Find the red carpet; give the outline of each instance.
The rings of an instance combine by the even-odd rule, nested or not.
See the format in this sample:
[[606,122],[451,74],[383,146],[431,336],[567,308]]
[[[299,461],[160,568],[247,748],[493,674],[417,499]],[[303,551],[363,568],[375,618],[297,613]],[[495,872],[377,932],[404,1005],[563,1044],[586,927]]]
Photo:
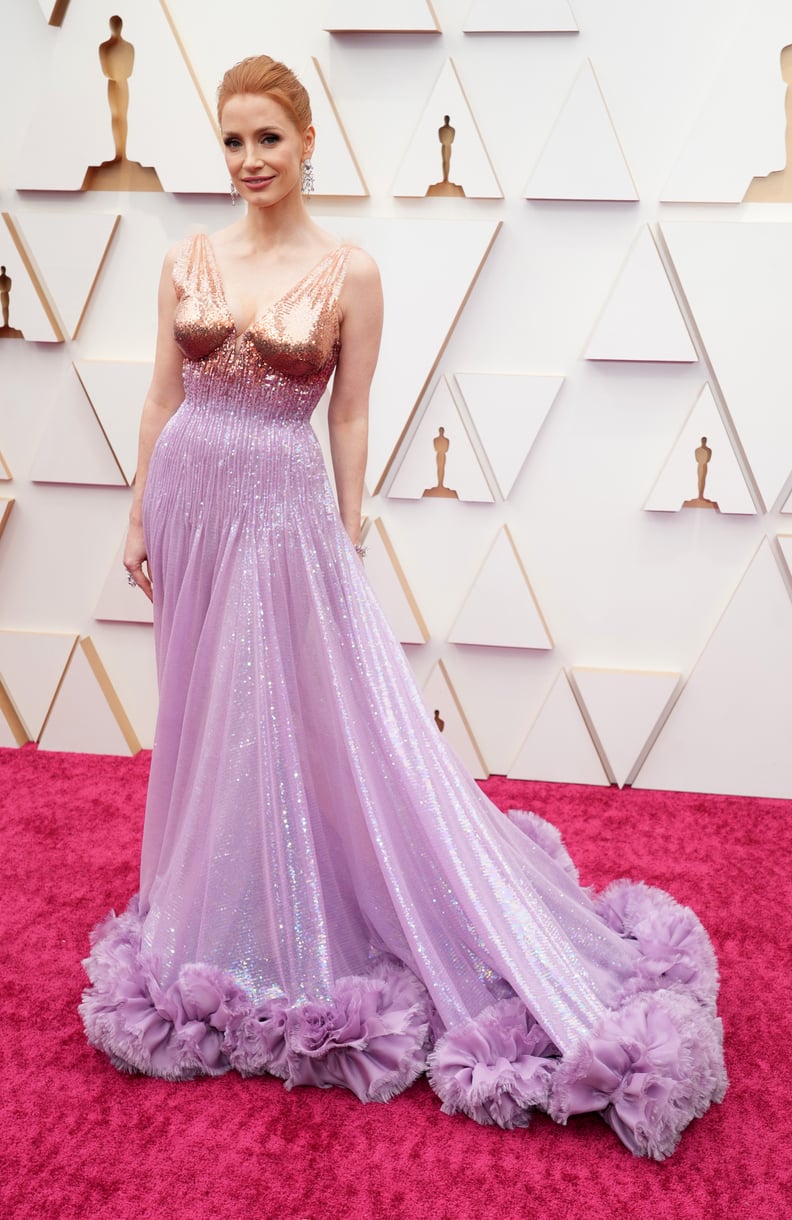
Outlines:
[[747,1218],[765,1220],[791,1216],[789,1081],[791,1026],[788,992],[792,914],[790,887],[790,807],[785,802],[492,781],[484,786],[499,806],[530,807],[560,827],[585,882],[600,887],[617,875],[642,878],[694,906],[712,934],[722,969],[722,1009],[731,1086],[725,1102],[689,1127],[675,1156],[660,1165],[632,1158],[600,1120],[587,1116],[562,1129],[540,1115],[527,1131],[504,1132],[440,1114],[438,1101],[422,1082],[388,1105],[363,1105],[340,1091],[299,1090],[288,1095],[277,1080],[242,1080],[234,1074],[184,1085],[120,1075],[85,1043],[76,1011],[89,929],[114,905],[121,908],[135,888],[148,755],[131,760],[48,754],[28,748],[0,751],[3,886],[0,926],[4,959],[2,998],[4,1049],[0,1215],[6,1220],[84,1220],[522,1220]]

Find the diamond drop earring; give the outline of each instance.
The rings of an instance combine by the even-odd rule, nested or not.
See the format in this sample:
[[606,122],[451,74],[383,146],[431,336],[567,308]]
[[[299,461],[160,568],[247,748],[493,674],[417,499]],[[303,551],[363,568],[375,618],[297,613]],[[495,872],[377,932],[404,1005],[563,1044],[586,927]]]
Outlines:
[[314,168],[310,159],[306,159],[302,164],[301,169],[301,189],[303,194],[307,196],[314,192],[315,188]]
[[238,198],[239,198],[239,193],[232,179],[230,183],[230,194],[231,202],[232,206],[235,206]]

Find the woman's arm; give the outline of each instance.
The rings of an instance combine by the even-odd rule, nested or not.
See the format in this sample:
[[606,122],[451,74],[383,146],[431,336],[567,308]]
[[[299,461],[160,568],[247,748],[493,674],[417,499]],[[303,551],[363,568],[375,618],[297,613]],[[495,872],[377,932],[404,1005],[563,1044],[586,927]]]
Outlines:
[[129,528],[124,553],[123,565],[130,571],[139,587],[152,599],[152,585],[142,566],[147,557],[143,535],[142,516],[142,502],[151,454],[155,443],[167,421],[180,405],[184,396],[182,376],[182,354],[173,337],[173,325],[177,299],[172,276],[176,252],[172,251],[165,257],[158,293],[158,331],[154,369],[151,383],[144,401],[139,436],[138,462],[135,476]]
[[383,307],[379,272],[373,260],[361,250],[352,250],[341,298],[341,345],[328,414],[331,455],[341,518],[353,544],[358,544],[360,537],[362,501],[367,454],[369,393],[380,345]]

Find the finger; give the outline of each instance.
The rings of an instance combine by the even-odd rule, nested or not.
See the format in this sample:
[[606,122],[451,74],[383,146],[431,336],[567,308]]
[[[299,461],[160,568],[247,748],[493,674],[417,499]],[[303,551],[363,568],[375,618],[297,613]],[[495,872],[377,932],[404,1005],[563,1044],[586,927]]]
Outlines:
[[138,577],[137,584],[139,589],[145,594],[149,601],[153,602],[153,586],[150,578],[141,570],[140,572],[136,574]]
[[144,570],[142,563],[126,569],[126,577],[130,587],[135,587],[143,591],[150,601],[153,601],[153,586],[150,578]]

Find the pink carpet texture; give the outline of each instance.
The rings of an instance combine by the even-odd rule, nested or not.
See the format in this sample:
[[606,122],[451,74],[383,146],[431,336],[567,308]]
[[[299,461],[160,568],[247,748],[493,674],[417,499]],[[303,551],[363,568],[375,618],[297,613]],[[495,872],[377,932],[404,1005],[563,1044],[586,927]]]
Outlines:
[[0,1157],[0,1215],[5,1220],[431,1220],[694,1220],[781,1220],[792,1215],[792,1121],[789,1104],[792,1027],[789,999],[792,929],[789,803],[778,801],[490,780],[482,786],[500,808],[531,808],[560,828],[585,883],[600,887],[619,875],[645,880],[695,908],[711,933],[722,969],[721,1005],[731,1086],[725,1100],[688,1128],[676,1153],[662,1164],[633,1158],[597,1116],[581,1116],[563,1129],[539,1114],[527,1130],[503,1131],[441,1114],[439,1101],[422,1080],[391,1103],[363,1105],[344,1091],[284,1090],[279,1080],[226,1077],[178,1083],[121,1075],[85,1041],[77,1012],[89,931],[112,907],[123,908],[135,888],[149,755],[128,759],[47,753],[31,747],[0,751],[2,1008],[4,1043]]

